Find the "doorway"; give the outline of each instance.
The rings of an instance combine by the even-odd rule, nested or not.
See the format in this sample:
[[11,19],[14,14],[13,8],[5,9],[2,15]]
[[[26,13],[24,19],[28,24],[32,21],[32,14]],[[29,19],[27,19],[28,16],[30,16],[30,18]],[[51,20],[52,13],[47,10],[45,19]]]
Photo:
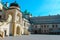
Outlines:
[[20,32],[20,27],[17,27],[16,30],[16,34],[18,34],[19,36]]
[[36,29],[34,33],[37,34],[37,30]]
[[4,30],[5,36],[8,36],[6,35],[7,31],[8,30]]

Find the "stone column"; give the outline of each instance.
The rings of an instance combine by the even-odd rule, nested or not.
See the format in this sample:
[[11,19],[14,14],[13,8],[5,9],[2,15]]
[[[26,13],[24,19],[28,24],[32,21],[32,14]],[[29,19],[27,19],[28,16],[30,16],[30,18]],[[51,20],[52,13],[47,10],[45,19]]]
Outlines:
[[16,36],[16,23],[14,21],[12,24],[13,29],[12,30],[13,36]]

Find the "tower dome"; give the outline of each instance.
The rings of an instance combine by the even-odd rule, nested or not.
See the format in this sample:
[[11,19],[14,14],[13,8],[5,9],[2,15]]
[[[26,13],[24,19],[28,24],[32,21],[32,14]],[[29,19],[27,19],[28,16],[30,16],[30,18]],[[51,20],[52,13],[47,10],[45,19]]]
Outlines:
[[12,6],[19,7],[19,6],[16,2],[15,0],[15,2],[10,4],[10,8]]

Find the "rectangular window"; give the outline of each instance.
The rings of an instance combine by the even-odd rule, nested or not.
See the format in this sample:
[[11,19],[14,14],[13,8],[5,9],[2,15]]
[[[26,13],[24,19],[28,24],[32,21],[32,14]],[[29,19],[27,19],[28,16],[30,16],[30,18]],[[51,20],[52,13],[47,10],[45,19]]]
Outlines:
[[54,29],[50,28],[49,31],[52,31]]
[[25,27],[25,22],[24,25]]
[[50,25],[47,25],[47,29],[49,26]]
[[46,25],[44,25],[44,28],[46,28]]
[[54,25],[51,26],[54,28]]
[[43,28],[43,25],[41,25],[41,28]]
[[37,26],[34,27],[37,28]]
[[59,25],[56,25],[56,29],[58,26]]
[[1,19],[1,14],[0,17]]
[[46,30],[43,31],[46,32]]

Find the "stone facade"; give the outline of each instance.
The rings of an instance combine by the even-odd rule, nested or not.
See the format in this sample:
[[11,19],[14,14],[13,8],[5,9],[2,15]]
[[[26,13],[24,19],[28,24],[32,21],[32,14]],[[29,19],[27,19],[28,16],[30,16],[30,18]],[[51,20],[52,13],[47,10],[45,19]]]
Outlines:
[[32,32],[33,33],[37,33],[35,34],[40,33],[44,33],[42,34],[49,33],[60,33],[60,17],[59,19],[60,15],[55,15],[53,16],[47,16],[37,17],[33,17],[30,19],[32,26],[31,25],[32,29],[31,28]]
[[27,19],[23,18],[24,30],[24,34],[28,34],[26,35],[30,34],[29,29],[30,25],[31,25]]
[[[19,5],[15,2],[13,3],[12,4],[11,2],[10,7],[8,7],[4,4],[0,3],[0,36],[2,37],[11,35],[12,36],[20,36],[25,33],[23,32],[26,30],[28,32],[26,34],[30,33],[28,31],[28,25],[29,25],[28,21],[27,21],[24,19],[23,19],[21,10],[20,9]],[[26,26],[24,26],[24,22],[26,25]],[[24,30],[25,27],[27,28],[25,29]],[[26,21],[26,22],[25,23],[25,21]]]
[[14,36],[19,36],[23,34],[26,34],[27,35],[31,33],[37,33],[35,34],[39,33],[37,34],[44,33],[42,34],[55,33],[60,33],[60,17],[59,19],[60,15],[48,16],[34,17],[32,17],[31,13],[30,15],[28,11],[28,14],[27,11],[23,12],[21,12],[20,6],[15,2],[10,4],[10,7],[7,7],[7,4],[4,4],[0,2],[0,36],[3,37],[11,35]]

